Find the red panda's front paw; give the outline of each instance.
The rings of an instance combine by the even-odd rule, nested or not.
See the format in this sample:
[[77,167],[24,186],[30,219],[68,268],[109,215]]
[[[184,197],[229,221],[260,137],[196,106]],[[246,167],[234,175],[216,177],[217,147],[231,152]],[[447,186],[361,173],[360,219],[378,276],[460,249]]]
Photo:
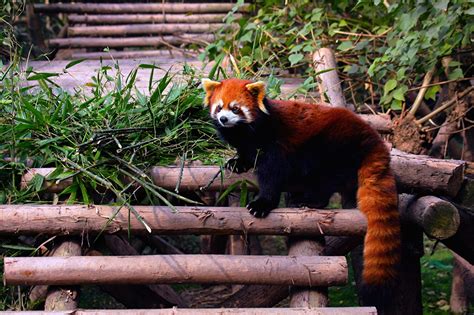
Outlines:
[[262,218],[266,217],[275,206],[274,207],[273,203],[268,200],[262,198],[258,198],[248,203],[247,208],[249,211],[249,213],[258,218]]
[[249,170],[249,169],[243,160],[238,157],[235,157],[228,160],[225,165],[225,168],[230,170],[231,171],[239,174],[245,172]]

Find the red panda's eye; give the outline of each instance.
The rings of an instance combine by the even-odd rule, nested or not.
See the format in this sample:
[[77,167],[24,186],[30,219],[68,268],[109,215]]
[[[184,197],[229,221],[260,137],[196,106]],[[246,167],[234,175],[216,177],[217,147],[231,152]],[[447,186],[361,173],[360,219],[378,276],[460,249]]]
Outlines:
[[234,114],[238,114],[240,111],[241,110],[237,107],[234,107],[232,110],[232,111]]
[[222,110],[222,106],[220,105],[219,104],[216,108],[216,111],[217,113],[221,111]]

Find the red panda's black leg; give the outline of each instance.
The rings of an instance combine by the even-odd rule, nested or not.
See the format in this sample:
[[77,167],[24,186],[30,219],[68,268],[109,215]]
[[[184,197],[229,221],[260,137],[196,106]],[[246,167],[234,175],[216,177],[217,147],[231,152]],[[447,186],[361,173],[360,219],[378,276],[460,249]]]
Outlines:
[[268,149],[265,153],[259,156],[257,164],[257,174],[259,186],[259,194],[254,200],[249,203],[247,207],[250,213],[256,217],[264,217],[268,215],[270,211],[277,207],[279,203],[281,194],[289,171],[285,156],[280,150],[274,149]]

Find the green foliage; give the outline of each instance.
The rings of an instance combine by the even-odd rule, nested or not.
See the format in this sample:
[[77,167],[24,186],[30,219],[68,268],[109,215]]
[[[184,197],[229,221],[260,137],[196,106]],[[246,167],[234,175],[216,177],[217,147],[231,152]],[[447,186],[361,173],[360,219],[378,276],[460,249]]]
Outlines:
[[[95,195],[104,195],[104,187],[115,194],[115,202],[126,205],[132,196],[131,189],[134,182],[140,184],[148,194],[147,201],[159,202],[171,206],[166,195],[190,202],[188,200],[153,184],[145,174],[149,167],[156,165],[173,164],[178,156],[186,156],[188,160],[200,160],[206,163],[221,161],[223,157],[222,151],[225,147],[216,139],[214,128],[208,118],[208,111],[202,107],[202,90],[198,87],[199,81],[192,69],[186,66],[184,79],[179,80],[170,74],[157,81],[152,80],[153,72],[157,67],[150,64],[141,64],[126,77],[121,74],[119,64],[103,65],[88,85],[93,93],[71,94],[56,87],[50,79],[60,74],[54,73],[16,72],[17,68],[9,68],[9,72],[17,75],[0,75],[3,79],[0,83],[0,155],[10,157],[8,161],[0,160],[0,175],[3,179],[0,189],[3,195],[2,200],[12,203],[40,200],[38,195],[44,188],[44,177],[34,176],[28,190],[20,191],[18,185],[18,176],[23,173],[29,162],[35,167],[56,167],[56,171],[48,176],[48,180],[58,182],[72,178],[72,184],[58,196],[70,203],[77,202],[92,203]],[[136,74],[144,69],[151,69],[149,91],[140,91],[135,86]],[[132,178],[132,183],[123,182],[123,177]],[[19,83],[26,80],[34,85],[29,86]],[[78,63],[73,61],[67,67],[73,66]]]
[[[349,84],[358,104],[362,104],[368,100],[367,93],[373,93],[370,98],[379,100],[385,108],[400,109],[410,87],[419,84],[424,74],[436,65],[442,57],[454,55],[463,47],[472,46],[472,33],[474,26],[472,4],[467,0],[416,1],[410,0],[384,2],[377,0],[312,1],[304,0],[285,2],[275,1],[258,1],[255,5],[256,12],[249,17],[238,20],[238,28],[222,30],[219,34],[219,40],[209,45],[202,57],[214,59],[221,55],[230,54],[237,60],[239,67],[255,75],[271,73],[277,68],[290,73],[303,73],[315,77],[314,71],[310,66],[312,52],[321,47],[333,47],[337,53],[338,59],[344,66],[337,70]],[[452,62],[450,79],[463,78],[463,70],[458,62]],[[436,91],[432,89],[427,98],[433,98]],[[346,95],[354,99],[353,93]]]

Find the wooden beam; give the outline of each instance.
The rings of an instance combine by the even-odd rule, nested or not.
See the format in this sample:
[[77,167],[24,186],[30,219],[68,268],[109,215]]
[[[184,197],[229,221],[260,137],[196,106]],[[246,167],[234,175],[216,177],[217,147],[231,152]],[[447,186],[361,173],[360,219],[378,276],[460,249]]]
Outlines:
[[[219,207],[177,207],[178,212],[174,213],[170,208],[162,206],[134,206],[135,210],[141,215],[154,234],[204,234],[225,235],[240,234],[249,235],[253,234],[264,235],[322,235],[364,235],[366,227],[366,220],[363,214],[358,211],[350,210],[324,210],[279,208],[272,211],[266,219],[258,219],[251,215],[245,208]],[[103,230],[106,233],[127,232],[129,227],[131,233],[143,234],[148,233],[142,224],[131,214],[129,223],[129,210],[124,207],[120,209],[114,206],[58,205],[40,205],[0,205],[0,234],[6,235],[17,234],[37,234],[41,233],[50,234],[83,235],[83,233],[97,233]]]
[[454,205],[447,201],[434,196],[426,196],[419,198],[414,202],[410,202],[414,196],[404,194],[399,196],[400,204],[401,216],[420,227],[430,237],[440,240],[446,239],[456,234],[460,224],[460,215],[458,210]]
[[[173,306],[184,307],[189,307],[189,302],[184,299],[177,293],[174,290],[171,286],[164,284],[151,284],[149,285],[144,285],[144,288],[139,288],[139,286],[135,286],[135,289],[140,289],[145,292],[150,291],[151,295],[153,295],[155,303],[163,305],[163,307],[169,307]],[[130,244],[123,236],[113,235],[106,235],[104,237],[106,246],[110,249],[111,253],[115,255],[126,256],[138,256],[139,254]]]
[[[220,308],[216,309],[212,309],[208,308],[204,309],[181,309],[177,308],[169,309],[155,309],[151,310],[137,309],[131,309],[123,310],[119,309],[109,310],[76,310],[71,314],[76,315],[123,315],[127,314],[152,315],[279,315],[284,314],[293,315],[376,315],[377,313],[375,307],[338,307],[334,308],[254,308],[224,309]],[[51,315],[51,312],[33,311],[24,311],[22,312],[8,312],[8,314],[31,315]]]
[[[145,23],[223,23],[226,14],[160,14],[116,14],[84,15],[72,14],[67,17],[70,24],[78,23],[83,24],[122,24]],[[234,18],[241,18],[242,14],[234,14]]]
[[189,24],[191,23],[171,24],[163,24],[149,24],[111,25],[89,26],[72,26],[68,28],[68,34],[70,37],[79,36],[92,36],[96,37],[105,36],[122,36],[144,34],[150,35],[153,34],[169,34],[192,33],[212,33],[224,27],[224,24],[219,23],[211,24],[197,23]]
[[[434,159],[427,156],[408,154],[392,148],[391,155],[391,166],[395,174],[399,191],[410,193],[438,194],[452,196],[456,196],[460,190],[464,180],[465,161],[455,160]],[[182,174],[180,167],[173,166],[169,167],[152,167],[150,174],[155,184],[174,191],[179,178],[181,178],[180,191],[194,191],[206,186],[208,191],[220,191],[239,181],[246,180],[256,183],[256,179],[252,173],[235,174],[225,169],[222,183],[220,179],[212,180],[221,169],[216,166],[206,166],[184,167]],[[22,187],[26,187],[36,173],[45,177],[52,172],[54,168],[31,168],[22,178]],[[72,184],[71,180],[57,182],[45,181],[44,189],[50,192],[59,192]],[[298,190],[298,187],[289,187],[288,190]],[[249,184],[249,190],[256,189]]]
[[215,255],[148,255],[141,256],[37,257],[4,257],[4,282],[8,285],[32,285],[39,284],[62,285],[95,284],[169,284],[186,283],[209,284],[268,284],[310,286],[327,286],[342,285],[347,282],[347,263],[345,257],[302,256],[296,257],[279,256]]
[[462,185],[464,178],[464,174],[466,162],[458,160],[448,160],[431,158],[428,156],[411,154],[405,153],[396,149],[391,149],[391,167],[394,171],[399,192],[433,194],[447,195],[453,197],[457,195]]
[[[56,3],[52,4],[34,4],[35,12],[52,14],[53,13],[78,13],[101,14],[105,14],[110,13],[114,14],[135,13],[221,13],[226,13],[232,10],[235,5],[234,3],[109,3],[105,4],[95,3]],[[240,13],[248,10],[249,5],[244,5],[239,8]]]
[[137,50],[119,51],[97,52],[72,52],[71,59],[111,59],[137,59],[151,57],[167,57],[171,58],[180,57],[193,56],[198,54],[198,51],[190,50],[180,51],[182,50],[172,50],[160,49],[158,50]]
[[114,38],[102,37],[95,38],[87,37],[61,38],[51,39],[47,42],[49,46],[60,47],[71,47],[94,48],[117,47],[141,47],[150,46],[154,47],[159,46],[163,46],[167,44],[175,45],[186,44],[203,44],[211,42],[215,39],[213,34],[202,34],[198,35],[194,34],[182,34],[180,35],[174,35],[162,36]]

